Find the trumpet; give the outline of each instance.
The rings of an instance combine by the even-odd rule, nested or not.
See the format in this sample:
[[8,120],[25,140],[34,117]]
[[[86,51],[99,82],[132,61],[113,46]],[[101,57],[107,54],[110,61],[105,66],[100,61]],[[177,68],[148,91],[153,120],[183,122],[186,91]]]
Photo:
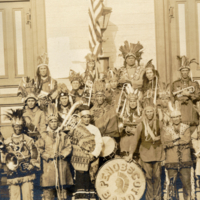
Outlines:
[[89,106],[91,101],[92,91],[93,86],[93,82],[89,80],[87,80],[85,84],[84,93],[83,91],[83,96],[82,97],[84,102],[83,105],[85,105]]
[[181,94],[183,91],[187,91],[191,93],[193,93],[195,90],[194,86],[191,86],[184,88],[175,92],[173,92],[174,97],[176,95],[179,97],[183,95]]

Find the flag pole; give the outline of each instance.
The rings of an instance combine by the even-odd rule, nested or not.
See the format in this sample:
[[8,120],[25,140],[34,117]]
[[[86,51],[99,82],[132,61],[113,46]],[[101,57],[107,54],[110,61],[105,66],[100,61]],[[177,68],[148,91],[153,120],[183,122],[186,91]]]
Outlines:
[[95,68],[96,78],[98,81],[99,77],[98,68],[99,62],[97,58],[96,57],[95,64]]

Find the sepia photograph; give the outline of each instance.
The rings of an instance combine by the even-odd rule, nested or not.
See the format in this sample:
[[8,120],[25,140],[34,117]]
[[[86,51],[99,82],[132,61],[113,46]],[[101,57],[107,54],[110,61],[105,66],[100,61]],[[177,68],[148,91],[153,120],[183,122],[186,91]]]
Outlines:
[[0,0],[0,200],[200,200],[200,61],[200,0]]

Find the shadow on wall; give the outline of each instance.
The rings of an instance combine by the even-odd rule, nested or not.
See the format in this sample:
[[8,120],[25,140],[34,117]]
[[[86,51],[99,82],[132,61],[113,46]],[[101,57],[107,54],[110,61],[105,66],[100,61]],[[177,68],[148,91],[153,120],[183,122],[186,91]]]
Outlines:
[[120,58],[118,58],[118,54],[119,50],[117,49],[120,47],[116,47],[115,40],[118,29],[117,25],[111,22],[110,21],[107,29],[104,33],[103,35],[103,39],[104,41],[102,46],[103,48],[103,57],[109,57],[109,66],[110,68],[114,67],[119,68],[119,66],[114,66],[114,63],[119,63],[116,61]]

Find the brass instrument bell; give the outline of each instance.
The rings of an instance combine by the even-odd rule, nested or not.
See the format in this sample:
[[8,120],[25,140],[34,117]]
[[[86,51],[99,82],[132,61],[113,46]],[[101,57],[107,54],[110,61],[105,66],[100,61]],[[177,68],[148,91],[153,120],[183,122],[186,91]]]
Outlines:
[[16,171],[18,169],[19,165],[19,161],[17,157],[14,153],[8,153],[6,156],[5,161],[6,159],[6,165],[10,171]]

